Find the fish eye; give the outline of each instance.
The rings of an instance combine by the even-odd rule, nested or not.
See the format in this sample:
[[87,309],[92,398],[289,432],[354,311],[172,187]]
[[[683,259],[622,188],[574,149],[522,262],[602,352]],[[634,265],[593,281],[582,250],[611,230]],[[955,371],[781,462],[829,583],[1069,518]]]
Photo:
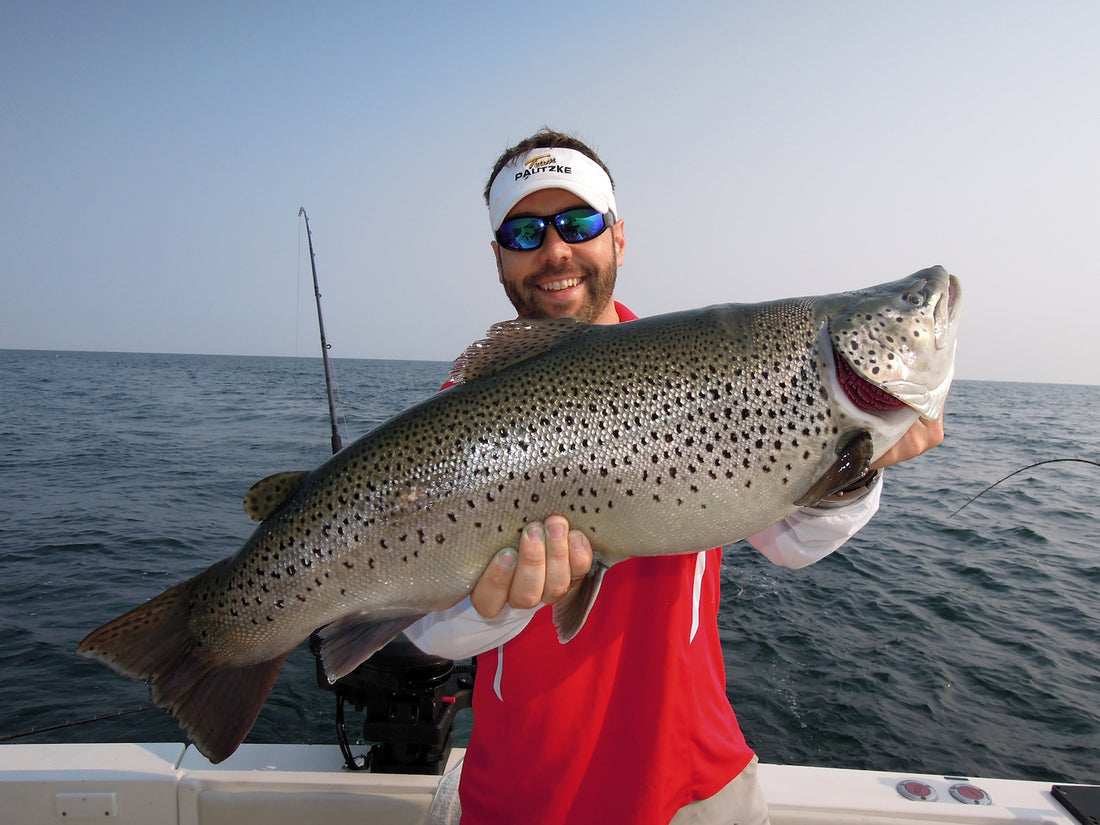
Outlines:
[[922,293],[913,292],[905,295],[904,299],[910,304],[915,307],[922,307],[925,303],[925,297]]

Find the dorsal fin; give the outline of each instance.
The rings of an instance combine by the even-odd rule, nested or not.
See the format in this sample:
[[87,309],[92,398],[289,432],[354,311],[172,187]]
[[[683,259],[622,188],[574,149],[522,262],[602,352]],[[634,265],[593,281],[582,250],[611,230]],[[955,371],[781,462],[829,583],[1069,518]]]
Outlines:
[[588,332],[592,325],[572,318],[553,318],[533,320],[515,320],[500,322],[492,326],[483,338],[470,345],[455,362],[449,379],[451,383],[469,382],[483,378],[554,349],[564,343]]
[[246,514],[254,521],[261,522],[278,509],[290,498],[300,485],[302,478],[307,475],[307,471],[292,471],[274,474],[263,479],[252,486],[245,496],[243,504]]

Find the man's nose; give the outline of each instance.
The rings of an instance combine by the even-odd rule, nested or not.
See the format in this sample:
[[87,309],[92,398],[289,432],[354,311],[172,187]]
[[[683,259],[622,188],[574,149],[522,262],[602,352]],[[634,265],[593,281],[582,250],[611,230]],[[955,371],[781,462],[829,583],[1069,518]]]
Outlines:
[[543,242],[539,248],[540,256],[548,260],[559,260],[571,258],[572,254],[572,250],[571,245],[565,242],[554,225],[551,222],[547,227]]

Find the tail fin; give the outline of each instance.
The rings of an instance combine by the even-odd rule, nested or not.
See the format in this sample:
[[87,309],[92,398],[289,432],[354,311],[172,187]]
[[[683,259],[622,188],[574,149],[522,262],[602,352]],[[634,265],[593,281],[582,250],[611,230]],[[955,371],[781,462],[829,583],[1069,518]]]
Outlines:
[[242,666],[216,661],[204,651],[201,641],[195,638],[188,627],[189,606],[196,578],[172,588],[137,608],[92,632],[78,646],[76,653],[100,661],[122,675],[149,683],[151,699],[155,705],[170,712],[195,746],[215,764],[234,752],[251,728],[289,651],[269,661]]

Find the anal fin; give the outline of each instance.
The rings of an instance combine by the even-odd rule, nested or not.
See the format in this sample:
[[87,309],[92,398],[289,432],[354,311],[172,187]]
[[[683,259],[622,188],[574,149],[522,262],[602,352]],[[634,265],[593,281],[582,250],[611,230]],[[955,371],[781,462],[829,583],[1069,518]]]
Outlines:
[[423,617],[425,613],[405,613],[386,618],[370,617],[360,613],[340,619],[318,630],[316,634],[320,642],[320,656],[328,682],[333,683],[346,675],[401,633],[414,622]]

